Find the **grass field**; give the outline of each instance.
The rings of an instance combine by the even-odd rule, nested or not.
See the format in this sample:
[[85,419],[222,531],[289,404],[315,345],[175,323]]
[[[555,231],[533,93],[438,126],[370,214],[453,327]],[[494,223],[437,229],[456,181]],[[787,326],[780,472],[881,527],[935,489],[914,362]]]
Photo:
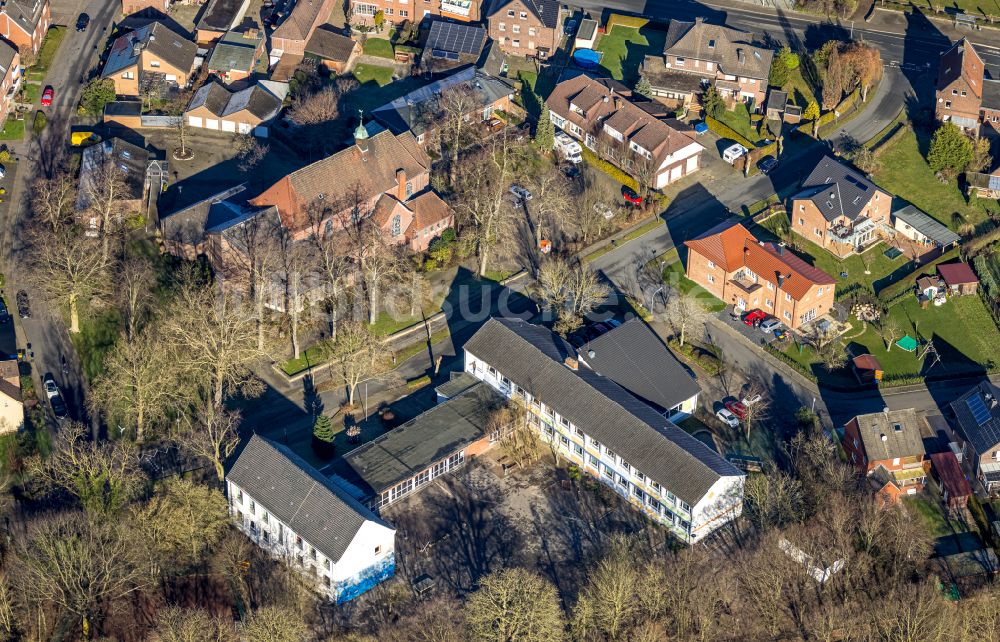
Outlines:
[[910,202],[952,229],[956,229],[953,219],[953,213],[959,213],[968,222],[973,224],[983,221],[986,217],[983,199],[967,203],[954,178],[943,184],[935,177],[934,173],[921,155],[916,134],[911,130],[881,149],[879,154],[880,168],[874,175],[875,182],[890,193]]
[[378,38],[368,38],[363,45],[363,54],[390,59],[394,59],[394,51],[393,46],[389,40]]
[[789,71],[789,79],[783,87],[784,90],[788,92],[790,99],[797,105],[804,109],[808,104],[810,100],[818,102],[812,88],[802,75],[802,66],[800,65],[797,69]]
[[40,82],[44,79],[66,34],[66,27],[62,26],[52,26],[46,33],[39,50],[35,64],[30,67],[27,72],[27,79]]
[[676,248],[657,259],[667,262],[662,273],[664,282],[684,294],[691,295],[696,298],[703,308],[712,313],[720,312],[725,309],[726,305],[723,301],[717,298],[698,284],[692,281],[685,276],[684,266],[679,259]]
[[638,79],[640,66],[646,54],[661,55],[667,33],[646,27],[639,29],[617,25],[610,32],[602,35],[595,49],[602,52],[601,67],[613,78],[623,82],[631,87]]
[[360,63],[355,68],[353,73],[358,82],[364,85],[370,82],[376,82],[381,88],[392,82],[393,72],[393,68]]
[[25,129],[25,120],[15,120],[9,116],[0,131],[0,140],[23,140]]
[[734,110],[726,110],[719,115],[718,120],[728,126],[742,136],[753,142],[758,142],[761,138],[756,128],[751,125],[749,114],[745,106],[741,104],[736,106]]

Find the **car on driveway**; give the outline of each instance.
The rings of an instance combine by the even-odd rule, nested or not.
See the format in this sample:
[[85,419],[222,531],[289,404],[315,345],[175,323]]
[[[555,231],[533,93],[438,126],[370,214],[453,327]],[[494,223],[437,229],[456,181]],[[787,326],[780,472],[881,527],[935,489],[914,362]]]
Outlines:
[[78,18],[76,24],[76,28],[77,32],[81,32],[86,31],[90,21],[90,16],[86,13],[81,13]]
[[16,303],[19,315],[22,319],[26,319],[30,318],[30,306],[28,296],[24,290],[21,290],[16,293]]
[[731,412],[725,408],[721,408],[714,414],[718,419],[730,427],[735,428],[739,427],[739,419]]
[[777,318],[773,317],[768,317],[760,323],[759,328],[763,331],[767,333],[771,333],[779,327],[781,326],[781,322]]
[[642,199],[640,195],[629,187],[624,185],[623,184],[621,192],[624,199],[629,203],[635,205],[642,205]]
[[43,377],[42,382],[48,399],[54,413],[57,418],[61,418],[67,416],[67,408],[60,390],[51,373],[46,373]]
[[6,323],[10,320],[10,316],[5,301],[0,297],[0,324]]
[[529,190],[516,184],[514,184],[509,188],[509,192],[522,201],[528,201],[532,200],[533,196]]
[[756,165],[762,174],[767,175],[778,166],[778,160],[774,157],[769,155],[762,158]]
[[734,401],[729,401],[724,404],[725,408],[739,419],[742,420],[746,418],[747,414],[747,407],[743,403],[733,400]]
[[51,86],[47,86],[44,90],[41,97],[40,101],[42,106],[51,106],[52,102],[54,98],[54,88]]
[[723,151],[722,157],[725,162],[732,164],[748,152],[747,148],[737,142]]
[[745,325],[753,327],[758,325],[768,316],[761,309],[755,309],[748,312],[743,316],[742,320]]

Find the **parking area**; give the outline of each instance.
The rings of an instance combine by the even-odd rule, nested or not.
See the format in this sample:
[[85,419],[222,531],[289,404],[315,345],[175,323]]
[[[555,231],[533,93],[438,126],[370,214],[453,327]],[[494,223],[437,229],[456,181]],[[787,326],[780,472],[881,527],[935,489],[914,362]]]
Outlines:
[[768,332],[760,328],[759,325],[747,325],[743,320],[747,313],[746,311],[740,311],[730,304],[726,309],[717,314],[718,318],[746,338],[755,345],[762,345],[766,343],[777,343],[778,339],[773,332]]

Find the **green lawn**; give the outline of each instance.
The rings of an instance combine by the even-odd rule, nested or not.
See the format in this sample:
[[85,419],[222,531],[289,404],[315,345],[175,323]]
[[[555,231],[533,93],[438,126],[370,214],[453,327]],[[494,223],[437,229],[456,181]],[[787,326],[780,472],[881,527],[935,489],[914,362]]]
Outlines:
[[368,55],[391,59],[395,58],[393,46],[389,40],[378,38],[368,38],[363,45],[363,54]]
[[41,85],[29,82],[24,84],[23,88],[24,92],[24,102],[32,103],[33,104],[38,102],[41,90]]
[[952,534],[952,529],[938,504],[928,499],[914,497],[903,499],[903,504],[909,511],[911,515],[918,517],[930,534],[935,537],[947,536]]
[[0,140],[23,140],[25,128],[25,120],[14,120],[12,116],[9,115],[0,132]]
[[389,67],[384,67],[360,63],[354,69],[353,74],[360,84],[364,85],[370,82],[374,82],[380,87],[384,87],[392,82],[393,68]]
[[[667,264],[663,270],[663,279],[665,283],[677,289],[683,294],[689,294],[695,297],[704,309],[710,312],[715,313],[724,310],[726,305],[723,301],[717,298],[698,284],[685,277],[684,267],[681,261],[678,259]],[[663,256],[668,256],[672,253],[677,258],[677,251],[673,250]]]
[[599,39],[596,49],[603,53],[600,66],[613,78],[623,82],[631,87],[638,79],[640,66],[646,54],[662,55],[666,34],[662,31],[646,27],[639,29],[618,25]]
[[748,111],[744,105],[741,104],[736,106],[734,110],[727,110],[719,115],[718,120],[731,128],[745,138],[755,143],[761,139],[757,129],[751,125]]
[[62,26],[51,26],[47,32],[41,44],[35,64],[30,67],[27,72],[28,79],[41,82],[47,73],[66,34],[66,27]]
[[940,0],[934,0],[930,3],[924,2],[918,4],[923,5],[928,4],[932,5],[940,11],[952,10],[958,8],[971,15],[982,16],[1000,16],[1000,2],[997,0],[949,0],[947,3]]
[[910,202],[952,229],[956,229],[953,219],[953,213],[959,213],[971,224],[979,223],[986,218],[984,200],[980,199],[968,204],[955,179],[941,184],[920,153],[916,135],[912,130],[882,148],[879,155],[880,169],[874,176],[875,182],[890,193]]
[[797,105],[804,109],[808,104],[810,100],[815,101],[819,104],[820,102],[816,97],[811,86],[802,76],[802,66],[796,69],[789,71],[789,80],[782,88],[788,92],[790,99]]

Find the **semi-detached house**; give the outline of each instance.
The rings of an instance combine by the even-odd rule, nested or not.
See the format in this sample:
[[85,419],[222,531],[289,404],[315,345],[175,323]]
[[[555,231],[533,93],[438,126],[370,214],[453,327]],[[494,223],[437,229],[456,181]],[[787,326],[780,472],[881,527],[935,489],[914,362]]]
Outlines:
[[741,513],[744,474],[701,442],[689,435],[609,378],[589,368],[570,344],[548,329],[516,319],[491,318],[464,346],[464,369],[504,395],[524,403],[531,424],[564,457],[626,498],[633,506],[671,530],[674,535],[686,542],[699,541]]
[[163,91],[186,86],[193,71],[198,45],[171,30],[161,22],[154,22],[119,37],[113,42],[102,72],[102,78],[112,80],[115,86],[116,94],[120,96],[139,96],[141,92],[152,89]]
[[791,328],[797,328],[829,312],[834,302],[835,280],[829,275],[810,265],[782,246],[758,241],[747,229],[737,223],[725,222],[694,239],[684,242],[688,249],[686,276],[718,298],[740,310],[759,309],[777,318]]
[[23,47],[33,53],[37,53],[51,22],[51,8],[48,0],[6,0],[0,4],[0,36],[12,43],[19,49]]
[[545,102],[553,123],[580,141],[596,154],[650,187],[660,189],[700,168],[700,155],[705,149],[689,135],[677,129],[643,109],[643,104],[658,105],[642,99],[622,84],[609,78],[596,79],[581,75],[559,83]]

